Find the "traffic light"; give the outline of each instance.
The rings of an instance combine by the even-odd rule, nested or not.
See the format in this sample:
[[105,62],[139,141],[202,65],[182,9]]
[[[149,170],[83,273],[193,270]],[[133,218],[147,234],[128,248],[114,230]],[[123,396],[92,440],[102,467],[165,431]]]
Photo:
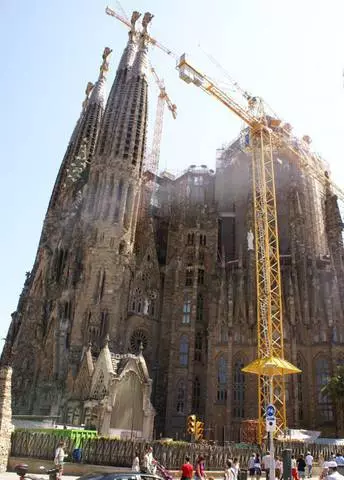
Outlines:
[[198,440],[202,440],[204,436],[204,422],[200,421],[196,421],[195,434],[195,439]]
[[196,424],[196,415],[192,414],[187,417],[187,433],[193,435],[195,434]]

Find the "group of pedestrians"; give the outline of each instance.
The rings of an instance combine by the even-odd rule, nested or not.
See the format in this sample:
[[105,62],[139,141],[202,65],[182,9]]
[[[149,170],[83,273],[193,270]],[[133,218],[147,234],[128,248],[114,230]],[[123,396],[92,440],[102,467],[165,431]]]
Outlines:
[[[267,479],[271,478],[270,473],[272,467],[274,470],[274,478],[277,480],[281,480],[283,476],[283,462],[281,457],[276,456],[273,461],[273,465],[271,465],[272,458],[268,450],[261,460],[259,454],[253,453],[248,462],[248,466],[249,476],[252,478],[259,478],[264,470]],[[307,452],[306,456],[300,455],[296,458],[293,454],[291,460],[291,471],[293,480],[299,480],[306,477],[311,478],[312,474],[313,461],[313,457],[310,452]]]

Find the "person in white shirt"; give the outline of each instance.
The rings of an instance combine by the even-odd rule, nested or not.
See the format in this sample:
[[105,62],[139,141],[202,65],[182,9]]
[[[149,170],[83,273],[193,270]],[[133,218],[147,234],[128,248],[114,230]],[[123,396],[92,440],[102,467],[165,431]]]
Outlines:
[[225,480],[235,480],[235,471],[233,467],[232,466],[232,462],[229,460],[227,460],[226,464],[226,468],[224,474],[224,476]]
[[344,480],[344,476],[340,474],[337,470],[337,463],[334,461],[330,461],[328,462],[327,463],[328,473],[326,477],[326,480]]
[[135,454],[132,465],[132,471],[135,472],[140,472],[140,468],[139,453],[138,451],[135,451]]
[[[268,450],[266,454],[262,459],[262,468],[265,470],[266,474],[266,479],[269,479],[270,477],[271,459],[272,461],[271,456],[269,451]],[[272,468],[274,468],[273,466]]]
[[249,459],[248,462],[248,468],[250,477],[254,477],[255,475],[255,459],[256,457],[254,453],[253,453]]
[[66,454],[64,450],[65,444],[63,440],[62,439],[59,443],[57,448],[55,452],[54,462],[58,469],[59,469],[59,473],[58,478],[61,478],[63,474],[64,463],[65,459],[68,455]]
[[311,478],[312,476],[312,471],[313,459],[314,461],[312,454],[311,456],[311,452],[308,451],[305,458],[306,466],[307,470],[307,474],[308,478]]
[[144,456],[143,464],[144,468],[144,473],[146,473],[155,474],[156,470],[155,463],[153,456],[153,450],[151,446],[146,446],[146,452]]

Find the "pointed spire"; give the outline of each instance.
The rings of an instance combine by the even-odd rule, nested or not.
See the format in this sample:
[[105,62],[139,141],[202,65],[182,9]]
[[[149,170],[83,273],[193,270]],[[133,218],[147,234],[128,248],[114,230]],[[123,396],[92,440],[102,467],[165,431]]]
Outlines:
[[110,336],[108,332],[105,337],[104,344],[104,348],[109,348],[110,338]]
[[108,69],[108,57],[111,51],[108,47],[104,49],[100,75],[95,85],[90,82],[87,84],[85,93],[86,97],[82,105],[83,106],[80,117],[77,122],[72,135],[57,177],[48,208],[48,212],[55,207],[59,199],[65,195],[62,192],[68,170],[76,157],[79,155],[83,143],[87,138],[87,159],[89,163],[93,156],[103,114],[105,105],[105,93],[106,73]]

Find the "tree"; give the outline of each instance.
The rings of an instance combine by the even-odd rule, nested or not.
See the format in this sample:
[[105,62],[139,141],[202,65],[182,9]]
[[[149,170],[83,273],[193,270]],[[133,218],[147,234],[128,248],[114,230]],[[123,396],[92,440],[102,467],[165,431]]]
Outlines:
[[338,366],[333,376],[329,378],[328,383],[320,390],[323,395],[329,396],[332,402],[335,407],[337,418],[335,418],[336,431],[337,435],[344,431],[344,366]]

